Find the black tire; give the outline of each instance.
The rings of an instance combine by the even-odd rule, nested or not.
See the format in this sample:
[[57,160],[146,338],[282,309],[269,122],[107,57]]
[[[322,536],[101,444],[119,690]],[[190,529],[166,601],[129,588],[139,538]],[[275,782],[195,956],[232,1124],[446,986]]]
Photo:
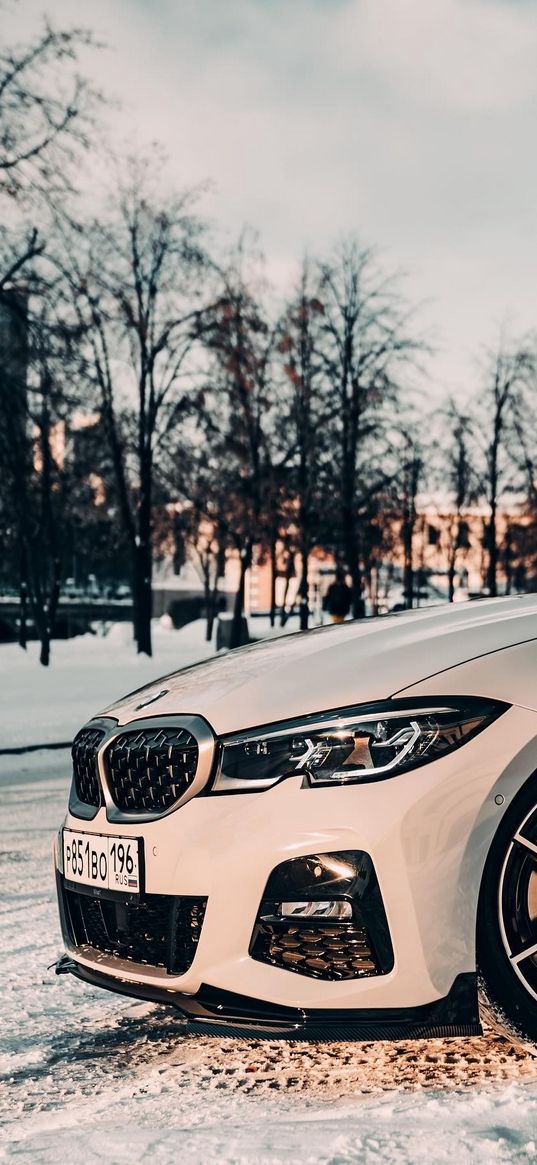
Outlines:
[[484,871],[479,897],[477,921],[477,960],[485,1001],[485,1017],[493,1020],[493,1027],[509,1036],[537,1041],[537,776],[534,775],[516,797],[506,813],[493,840]]

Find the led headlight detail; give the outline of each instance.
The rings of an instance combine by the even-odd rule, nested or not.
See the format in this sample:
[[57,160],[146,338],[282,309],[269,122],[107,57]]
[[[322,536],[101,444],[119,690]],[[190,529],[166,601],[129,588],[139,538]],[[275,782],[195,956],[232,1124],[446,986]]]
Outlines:
[[451,698],[434,702],[390,700],[382,704],[364,706],[306,717],[227,737],[222,742],[219,766],[213,788],[215,792],[259,790],[269,788],[285,777],[300,776],[312,787],[371,781],[387,778],[431,762],[463,745],[506,710],[506,704],[482,698],[464,697],[455,700]]

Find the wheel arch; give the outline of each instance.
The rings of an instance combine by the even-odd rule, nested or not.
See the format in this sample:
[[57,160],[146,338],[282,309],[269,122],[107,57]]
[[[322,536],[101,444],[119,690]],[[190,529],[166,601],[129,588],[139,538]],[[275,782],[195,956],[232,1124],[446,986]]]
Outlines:
[[466,846],[461,867],[461,878],[462,888],[468,887],[469,871],[472,867],[474,887],[474,925],[475,959],[477,965],[477,934],[480,902],[487,865],[496,837],[521,797],[525,795],[528,787],[534,782],[537,790],[537,736],[523,746],[493,783],[480,808]]
[[[537,1040],[537,1012],[535,974],[528,980],[511,961],[518,945],[516,928],[509,940],[509,931],[518,923],[506,924],[502,899],[505,876],[512,878],[507,872],[515,854],[515,877],[524,879],[523,865],[516,874],[516,865],[520,863],[513,848],[513,838],[529,817],[534,816],[537,803],[537,767],[535,767],[510,798],[493,834],[482,869],[477,900],[475,927],[475,957],[478,976],[479,1008],[481,1017],[498,1034],[516,1043]],[[526,909],[521,907],[524,931],[529,924]],[[524,901],[516,888],[512,902]],[[526,931],[521,950],[531,937]]]
[[[477,933],[479,902],[488,858],[498,831],[510,812],[518,797],[534,780],[537,784],[537,735],[524,744],[491,784],[486,794],[480,801],[472,828],[468,835],[460,863],[457,898],[473,934],[473,966],[477,968]],[[471,919],[466,913],[471,909]]]

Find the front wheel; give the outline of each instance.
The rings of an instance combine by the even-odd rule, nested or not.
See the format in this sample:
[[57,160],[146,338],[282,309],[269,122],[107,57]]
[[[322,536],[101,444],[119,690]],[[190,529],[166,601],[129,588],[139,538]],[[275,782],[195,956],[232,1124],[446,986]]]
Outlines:
[[486,862],[479,900],[477,924],[477,959],[484,990],[486,1015],[497,1029],[508,1035],[537,1041],[537,780],[534,776],[514,800],[498,829]]

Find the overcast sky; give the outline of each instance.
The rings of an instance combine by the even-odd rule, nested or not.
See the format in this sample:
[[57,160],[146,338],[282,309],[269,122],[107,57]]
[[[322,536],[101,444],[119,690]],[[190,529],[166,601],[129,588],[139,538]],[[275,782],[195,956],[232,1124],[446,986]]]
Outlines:
[[206,200],[207,209],[231,236],[246,223],[258,228],[273,280],[281,285],[305,247],[316,253],[350,230],[382,249],[390,263],[408,272],[407,289],[412,298],[424,302],[420,319],[439,350],[430,368],[436,391],[463,391],[476,385],[475,358],[506,320],[514,333],[537,325],[537,0],[91,0],[24,0],[10,18],[14,34],[34,32],[44,9],[56,22],[90,24],[110,47],[90,61],[94,77],[123,102],[123,111],[109,115],[113,134],[128,141],[162,140],[170,154],[174,175],[182,186],[212,178],[215,190]]

